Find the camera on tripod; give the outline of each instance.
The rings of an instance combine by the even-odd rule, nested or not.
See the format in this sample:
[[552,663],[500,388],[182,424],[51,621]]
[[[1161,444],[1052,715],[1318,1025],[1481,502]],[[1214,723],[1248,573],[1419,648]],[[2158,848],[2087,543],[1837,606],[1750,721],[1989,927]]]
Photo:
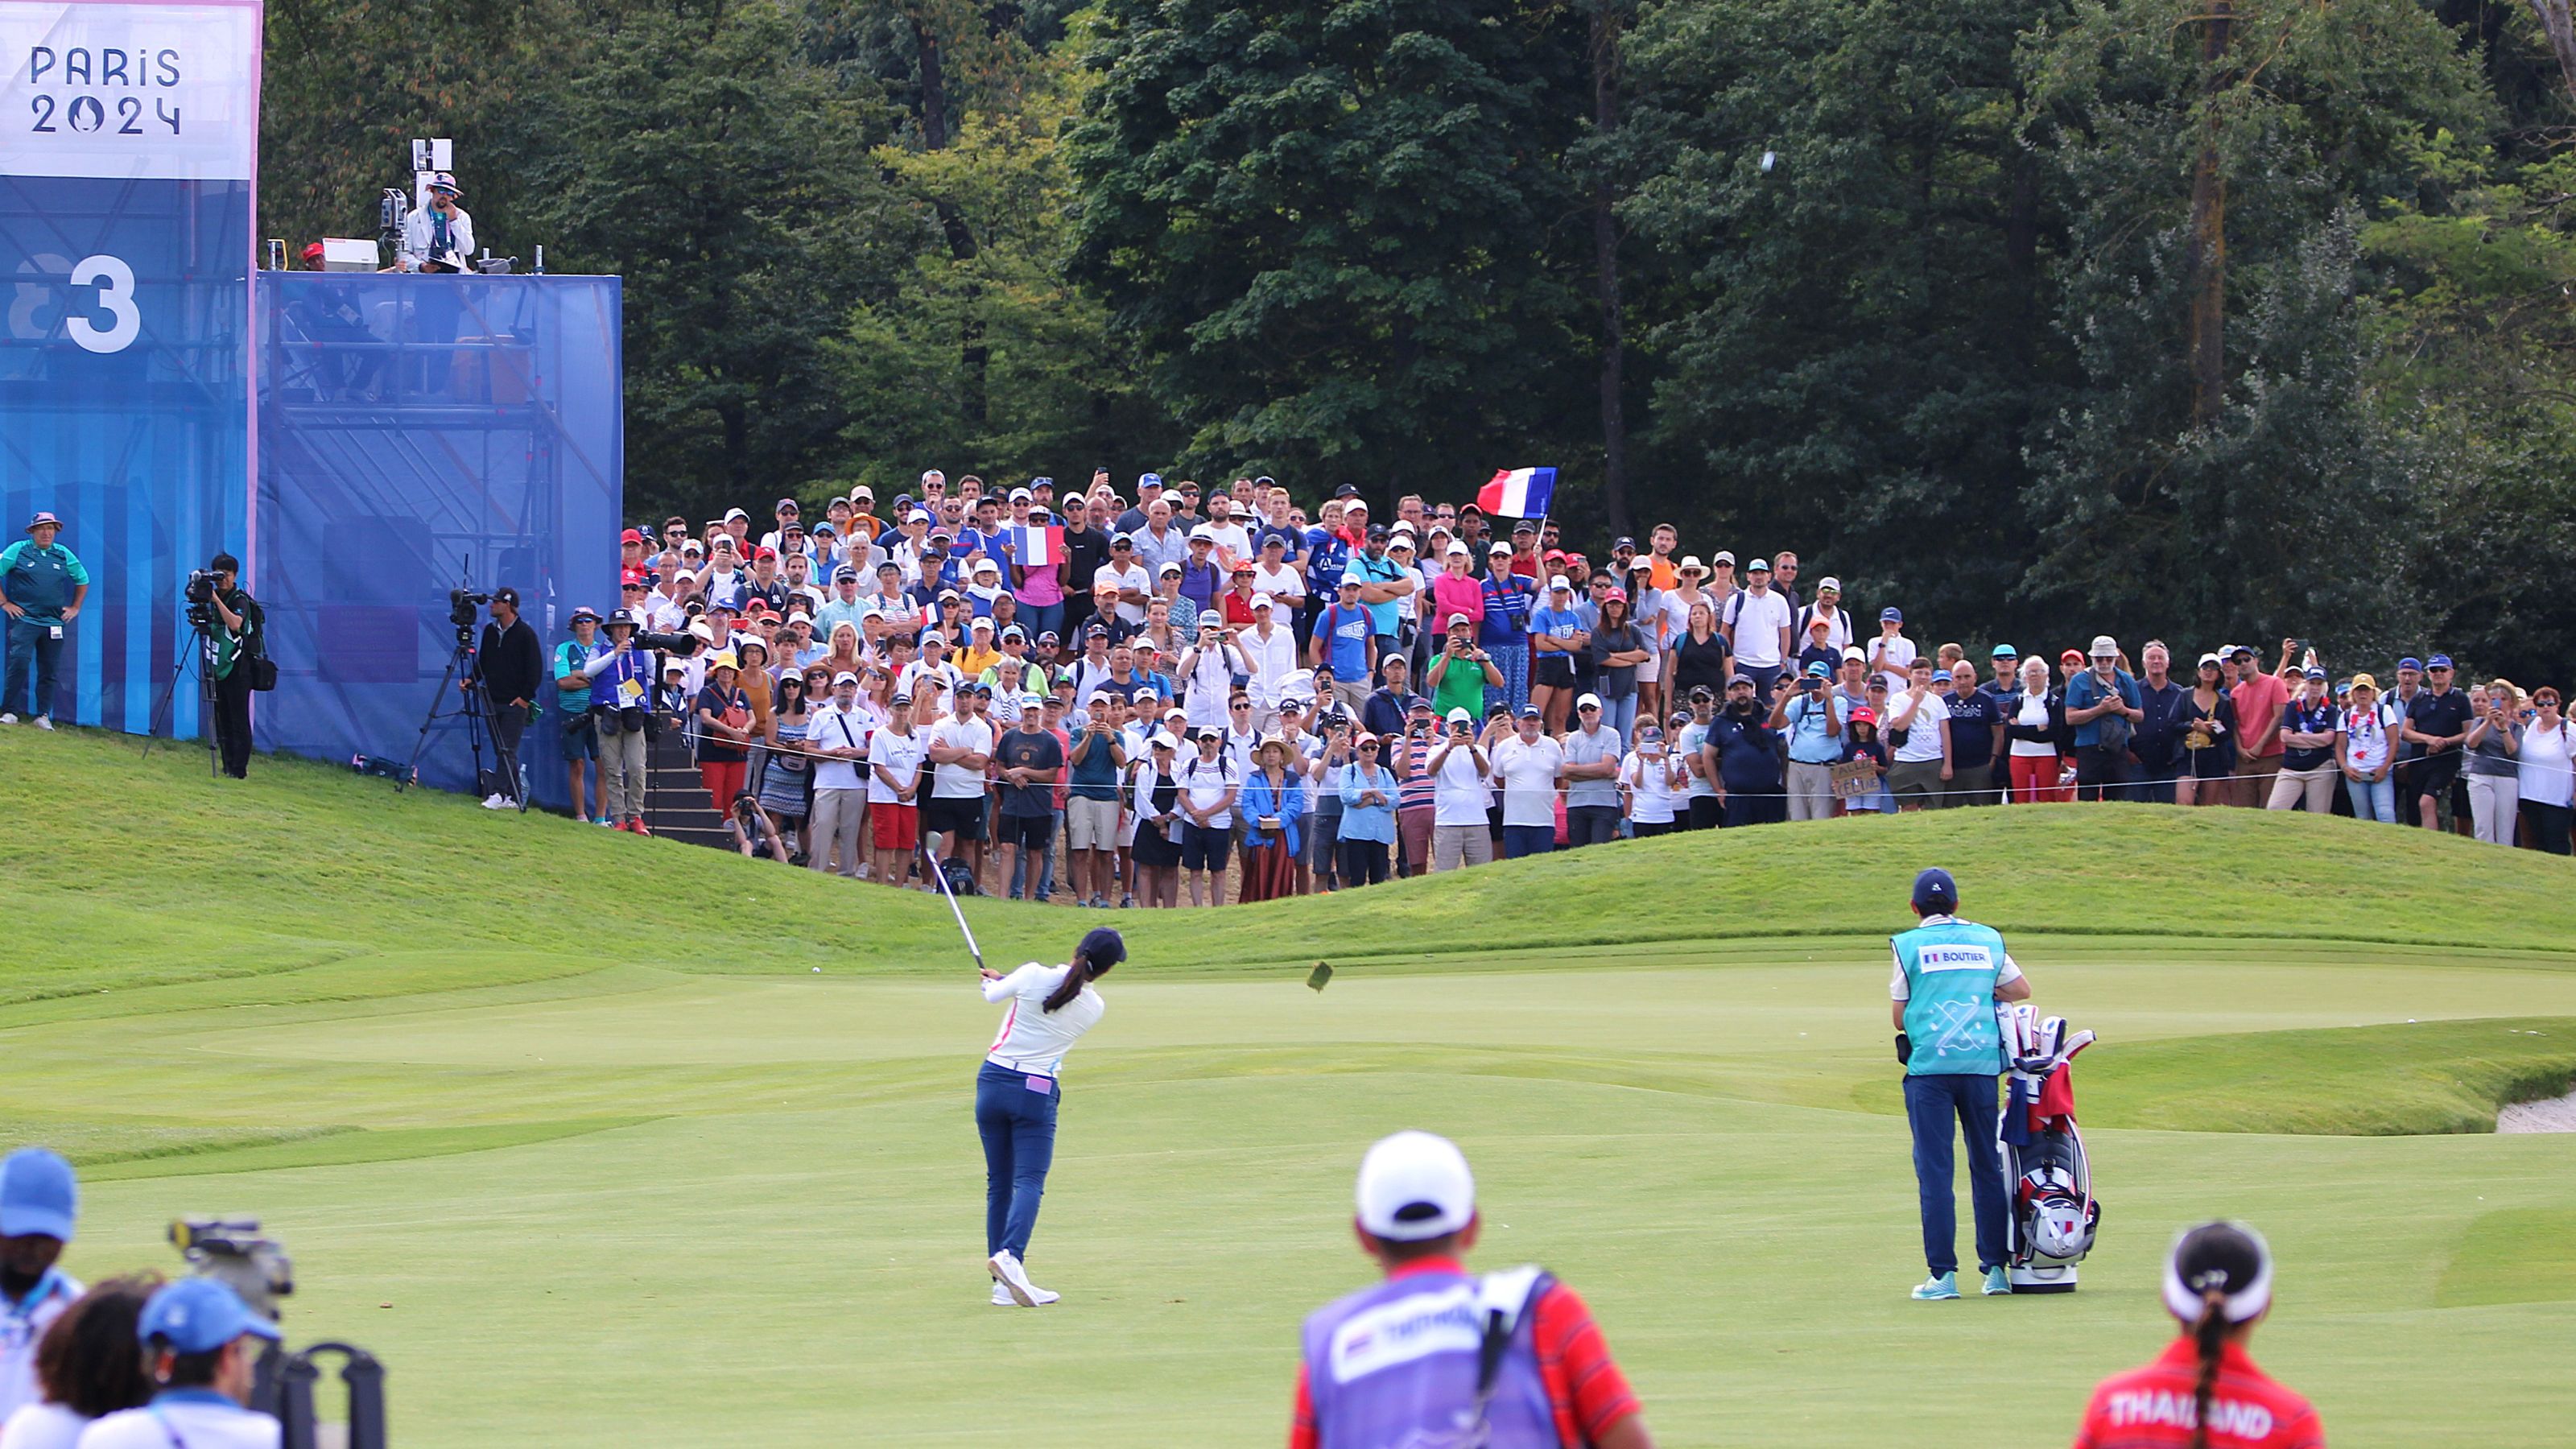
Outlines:
[[491,602],[491,594],[459,589],[450,589],[450,621],[457,631],[460,647],[471,645],[472,631],[479,619],[479,611]]
[[213,624],[212,604],[215,596],[217,576],[209,570],[194,570],[189,575],[183,587],[183,597],[188,604],[187,617],[192,625],[201,629],[211,628]]

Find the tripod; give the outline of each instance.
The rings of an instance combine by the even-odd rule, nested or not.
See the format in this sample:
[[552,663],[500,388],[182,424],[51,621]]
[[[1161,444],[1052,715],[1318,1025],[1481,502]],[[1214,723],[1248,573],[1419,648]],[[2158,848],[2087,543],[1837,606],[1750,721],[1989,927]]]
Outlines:
[[[396,783],[399,794],[418,777],[417,764],[425,751],[428,734],[440,719],[464,718],[478,790],[485,780],[483,762],[484,745],[496,710],[477,663],[477,652],[466,629],[460,626],[456,643],[421,724],[412,756],[413,767]],[[497,735],[490,735],[495,763],[494,777],[504,782],[500,792],[523,814],[528,806],[524,781],[514,753],[502,748]],[[453,711],[441,710],[451,685],[461,679],[465,684],[460,705]]]
[[198,606],[191,606],[192,648],[179,655],[149,718],[141,758],[147,758],[174,705],[177,682],[195,666],[200,686],[201,721],[215,721],[215,729],[206,734],[209,757],[210,776],[220,775],[220,730],[213,664],[215,643],[205,624],[195,619]]

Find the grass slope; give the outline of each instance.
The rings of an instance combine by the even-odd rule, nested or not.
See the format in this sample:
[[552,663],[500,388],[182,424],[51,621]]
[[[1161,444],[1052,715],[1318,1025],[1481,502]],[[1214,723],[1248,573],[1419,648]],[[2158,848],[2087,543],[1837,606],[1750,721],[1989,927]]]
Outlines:
[[[15,815],[0,857],[16,897],[84,950],[36,953],[0,983],[0,1002],[292,970],[361,958],[401,958],[403,990],[444,985],[463,945],[544,972],[548,961],[613,959],[683,971],[950,970],[960,948],[940,902],[539,816],[499,819],[457,796],[407,792],[315,763],[263,758],[249,783],[211,782],[190,752],[165,750],[138,762],[134,740],[82,731],[47,734],[0,730],[0,791]],[[1333,961],[1394,964],[1461,953],[1544,950],[1560,966],[1618,944],[1761,941],[1754,957],[1777,953],[1779,938],[1877,937],[1900,928],[1913,872],[1940,863],[1963,880],[1971,914],[2010,933],[2143,938],[2180,953],[2227,940],[2415,945],[2464,898],[2477,899],[2479,950],[2576,961],[2576,898],[2565,861],[2329,818],[2218,810],[2087,809],[2071,806],[1846,821],[1632,843],[1322,898],[1202,913],[1120,913],[1138,959],[1165,970]],[[1060,957],[1068,934],[1091,922],[1056,908],[987,900],[971,907],[989,960]],[[632,931],[595,928],[603,909],[644,923]]]
[[[2476,1129],[2501,1096],[2562,1088],[2576,1060],[2566,863],[2330,819],[2098,808],[1965,812],[1619,846],[1330,899],[1207,913],[1120,913],[1136,953],[1069,1079],[1064,1143],[1032,1262],[1065,1308],[1017,1315],[985,1307],[966,1081],[990,1027],[939,901],[414,793],[314,766],[264,760],[248,785],[211,785],[184,754],[135,765],[130,741],[0,730],[0,791],[17,817],[0,850],[18,923],[0,986],[0,1141],[49,1140],[85,1164],[77,1273],[165,1263],[158,1229],[178,1212],[259,1213],[297,1252],[294,1336],[348,1336],[389,1356],[406,1444],[1025,1443],[991,1413],[997,1363],[1058,1444],[1277,1443],[1300,1313],[1365,1276],[1346,1239],[1349,1172],[1373,1135],[1414,1124],[1458,1135],[1479,1166],[1491,1262],[1545,1261],[1592,1299],[1666,1443],[1988,1445],[2002,1403],[2035,1442],[2064,1437],[2094,1379],[2154,1351],[2156,1260],[2177,1224],[2221,1212],[2260,1222],[2283,1257],[2284,1306],[2257,1345],[2263,1361],[2320,1402],[2341,1446],[2549,1443],[2576,1414],[2559,1349],[2576,1331],[2576,1138],[2348,1135]],[[1974,913],[2011,931],[2044,1005],[2104,1035],[2078,1076],[2111,1227],[2073,1298],[1917,1305],[1913,1192],[1886,1043],[1885,946],[1914,869],[1936,861],[1961,872]],[[992,958],[1056,954],[1086,916],[983,901],[968,906]],[[1886,1363],[1963,1390],[1925,1408]],[[1299,984],[1316,956],[1355,966],[1319,996]],[[2475,919],[2475,955],[2426,926]]]

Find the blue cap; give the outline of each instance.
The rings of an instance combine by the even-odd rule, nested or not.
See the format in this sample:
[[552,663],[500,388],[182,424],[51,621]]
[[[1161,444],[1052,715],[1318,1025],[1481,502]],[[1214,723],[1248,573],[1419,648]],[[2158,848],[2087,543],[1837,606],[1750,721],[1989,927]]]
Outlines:
[[2450,669],[2454,667],[2452,659],[2446,654],[2435,654],[2430,658],[2428,667],[2434,669]]
[[1832,670],[1822,661],[1811,661],[1805,668],[1806,677],[1819,678],[1825,678],[1830,676]]
[[1147,486],[1160,486],[1163,482],[1161,475],[1155,472],[1145,472],[1139,476],[1138,485],[1140,489]]
[[12,1153],[0,1164],[0,1237],[38,1235],[71,1241],[77,1212],[77,1189],[74,1171],[66,1159],[51,1150],[31,1146]]
[[1882,609],[1880,616],[1881,622],[1903,622],[1903,616],[1901,610],[1891,606]]
[[2398,669],[2411,669],[2420,671],[2423,667],[2420,661],[2413,656],[2402,657],[2398,663]]
[[166,1284],[151,1295],[137,1321],[138,1338],[147,1345],[158,1336],[175,1352],[192,1354],[216,1351],[246,1334],[274,1342],[281,1338],[278,1327],[253,1313],[232,1288],[212,1278],[190,1277]]
[[1957,887],[1952,877],[1944,868],[1926,868],[1918,874],[1912,891],[1912,902],[1916,907],[1929,911],[1935,907],[1955,908],[1958,898]]

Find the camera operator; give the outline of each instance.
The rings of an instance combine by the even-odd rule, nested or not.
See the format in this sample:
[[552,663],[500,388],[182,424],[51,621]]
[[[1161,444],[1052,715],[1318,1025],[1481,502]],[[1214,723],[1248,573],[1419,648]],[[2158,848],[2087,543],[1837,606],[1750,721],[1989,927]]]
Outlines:
[[513,587],[495,589],[488,606],[493,620],[483,629],[473,674],[459,685],[469,693],[479,686],[484,689],[498,762],[490,782],[477,782],[485,788],[484,807],[490,809],[514,808],[523,800],[525,785],[519,763],[519,744],[544,673],[544,649],[534,629],[519,615],[519,596]]
[[251,748],[250,695],[253,689],[253,670],[248,661],[265,658],[264,610],[238,583],[239,561],[228,553],[219,553],[209,562],[208,570],[214,577],[206,602],[213,614],[209,633],[215,647],[210,666],[215,682],[217,739],[224,773],[236,779],[245,778]]
[[212,1278],[190,1277],[161,1286],[147,1301],[138,1324],[147,1366],[159,1389],[149,1404],[108,1414],[85,1429],[79,1442],[90,1449],[165,1449],[184,1444],[189,1449],[277,1449],[282,1429],[274,1417],[248,1409],[263,1345],[280,1339],[278,1328],[252,1311],[232,1288]]
[[404,237],[400,253],[400,268],[406,272],[463,273],[475,248],[472,218],[458,203],[461,192],[451,173],[440,172],[430,180],[428,205],[408,212],[403,222]]

